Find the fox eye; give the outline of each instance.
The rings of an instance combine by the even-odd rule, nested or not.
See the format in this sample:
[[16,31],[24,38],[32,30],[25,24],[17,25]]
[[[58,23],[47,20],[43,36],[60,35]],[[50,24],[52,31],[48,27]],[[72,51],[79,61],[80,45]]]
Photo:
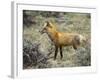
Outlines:
[[46,27],[43,29],[46,30]]

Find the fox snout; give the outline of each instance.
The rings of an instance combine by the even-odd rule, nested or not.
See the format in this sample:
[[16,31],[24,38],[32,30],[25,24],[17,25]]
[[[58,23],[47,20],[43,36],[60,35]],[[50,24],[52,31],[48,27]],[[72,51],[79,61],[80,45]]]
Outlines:
[[47,33],[47,28],[44,28],[38,32],[42,33],[40,34]]
[[43,30],[39,30],[40,33],[42,34],[46,32],[44,29]]
[[43,31],[41,30],[38,31],[42,34],[43,34]]

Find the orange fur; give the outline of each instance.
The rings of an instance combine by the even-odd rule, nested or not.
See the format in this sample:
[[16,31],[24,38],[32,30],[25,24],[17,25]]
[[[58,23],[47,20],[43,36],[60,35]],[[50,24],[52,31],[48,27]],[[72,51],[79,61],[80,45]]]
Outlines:
[[60,32],[57,30],[55,25],[54,25],[50,22],[46,22],[44,25],[44,29],[40,32],[43,33],[47,33],[49,37],[54,44],[56,49],[55,50],[55,57],[54,58],[55,60],[58,52],[58,48],[60,48],[61,59],[63,57],[62,52],[62,47],[65,46],[73,46],[74,49],[78,49],[77,48],[80,44],[82,41],[82,40],[86,40],[85,39],[82,35],[74,33],[68,33]]

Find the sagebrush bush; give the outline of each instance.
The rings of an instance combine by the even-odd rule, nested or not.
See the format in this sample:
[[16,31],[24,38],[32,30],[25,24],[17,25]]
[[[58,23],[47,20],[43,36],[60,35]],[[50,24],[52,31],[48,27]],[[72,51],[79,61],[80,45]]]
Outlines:
[[26,68],[30,66],[32,66],[36,67],[38,64],[38,68],[40,68],[44,65],[47,64],[47,58],[39,49],[39,45],[41,44],[37,43],[32,43],[26,40],[22,41],[24,42],[23,49],[23,67]]

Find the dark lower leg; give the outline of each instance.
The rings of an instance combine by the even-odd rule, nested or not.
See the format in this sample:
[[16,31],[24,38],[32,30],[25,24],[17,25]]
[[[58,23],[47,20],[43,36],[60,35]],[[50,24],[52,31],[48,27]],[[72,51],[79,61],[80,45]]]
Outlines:
[[73,47],[76,51],[77,48],[78,47],[74,44],[73,43]]
[[58,54],[58,47],[55,47],[55,51],[54,60],[56,60],[57,52]]
[[60,47],[60,52],[61,60],[63,58],[62,49],[61,45]]

